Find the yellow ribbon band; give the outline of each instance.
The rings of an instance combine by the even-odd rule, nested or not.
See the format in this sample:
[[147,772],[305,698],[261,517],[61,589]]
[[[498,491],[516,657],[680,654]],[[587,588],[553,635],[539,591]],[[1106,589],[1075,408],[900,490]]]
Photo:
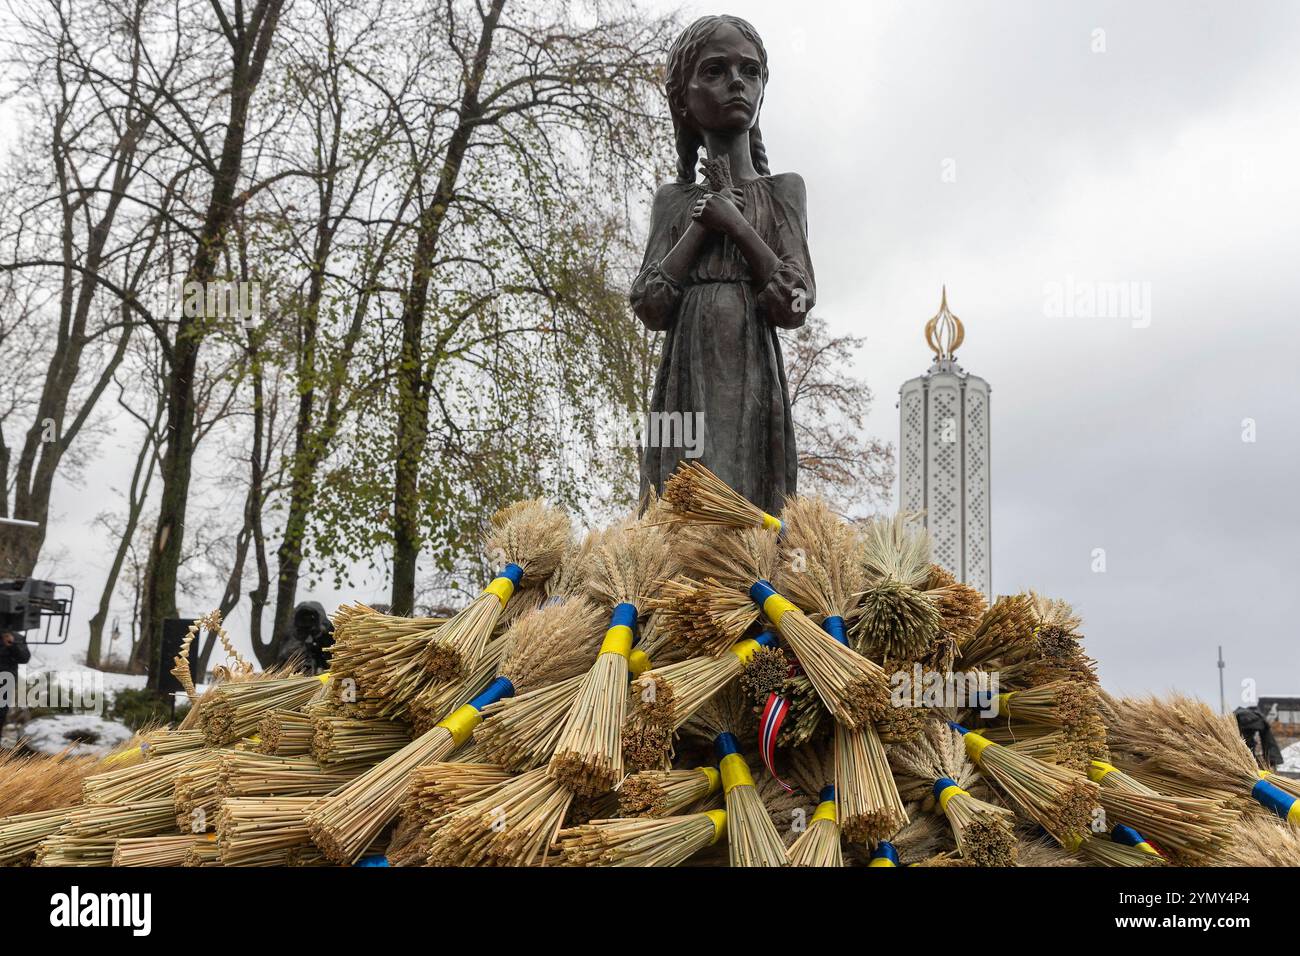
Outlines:
[[618,654],[626,659],[630,656],[634,637],[632,629],[625,625],[614,625],[607,630],[599,654],[613,653]]
[[756,640],[750,639],[744,639],[732,645],[729,649],[740,661],[743,664],[748,663],[752,658],[761,645]]
[[780,519],[768,513],[763,513],[762,521],[762,525],[764,529],[780,532],[782,528],[782,523]]
[[1092,760],[1088,772],[1088,776],[1090,780],[1096,783],[1101,783],[1104,777],[1111,773],[1118,772],[1117,768],[1107,762],[1096,760]]
[[810,821],[810,825],[820,820],[828,820],[834,823],[837,823],[836,804],[834,800],[827,800],[819,803]]
[[143,747],[134,747],[127,750],[112,754],[105,757],[102,762],[105,764],[113,764],[132,757],[142,752]]
[[[1296,799],[1290,806],[1285,819],[1291,824],[1300,827],[1300,799]],[[1276,776],[1271,770],[1257,770],[1258,777],[1263,780],[1267,780],[1271,777]],[[1289,797],[1293,795],[1285,791]]]
[[704,815],[708,816],[713,823],[714,829],[714,836],[710,845],[716,845],[725,833],[726,827],[726,819],[727,815],[725,810],[706,810]]
[[735,787],[745,785],[754,786],[754,781],[743,756],[737,753],[732,753],[724,757],[720,762],[721,780],[724,794],[730,793]]
[[967,732],[963,737],[967,753],[971,760],[979,765],[984,750],[994,743],[975,732]]
[[634,677],[639,675],[652,668],[652,663],[649,657],[644,651],[638,650],[632,650],[628,656],[628,670]]
[[328,684],[331,679],[331,673],[327,670],[318,675],[317,674],[317,679],[323,684]]
[[786,612],[797,609],[795,605],[780,595],[775,593],[765,599],[763,603],[763,611],[776,627],[780,627],[781,619]]
[[460,746],[468,740],[477,726],[483,719],[481,713],[471,705],[465,704],[458,708],[435,726],[449,730],[456,745]]
[[718,791],[721,785],[721,776],[718,770],[713,767],[700,767],[695,769],[706,776],[709,782],[709,788],[706,795],[712,794]]
[[898,865],[891,860],[884,857],[877,857],[871,859],[867,865],[869,867],[884,867],[893,868]]
[[483,594],[491,594],[497,597],[503,609],[515,591],[515,584],[509,577],[497,576],[484,589]]
[[948,802],[957,795],[962,794],[968,794],[968,791],[956,785],[946,787],[939,795],[938,800],[940,810],[945,813]]

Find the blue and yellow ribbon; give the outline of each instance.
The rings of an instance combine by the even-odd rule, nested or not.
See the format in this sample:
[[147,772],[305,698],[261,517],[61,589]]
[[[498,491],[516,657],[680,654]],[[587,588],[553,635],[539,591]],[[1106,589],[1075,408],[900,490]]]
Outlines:
[[738,657],[742,664],[747,664],[760,647],[774,647],[777,642],[777,635],[770,630],[765,630],[754,638],[747,638],[737,642],[730,647],[729,651]]
[[632,648],[636,638],[638,611],[635,605],[625,602],[615,606],[611,616],[611,620],[600,649],[600,654],[612,653],[624,657],[627,661],[630,680],[653,668],[649,657],[644,651]]
[[718,758],[723,794],[728,794],[738,786],[754,786],[754,781],[744,758],[740,752],[736,738],[731,732],[723,732],[716,737],[714,743],[715,754]]
[[838,823],[836,804],[835,789],[833,785],[827,785],[820,791],[819,802],[811,819],[810,825],[820,820],[828,820],[834,823]]
[[959,795],[968,794],[966,790],[957,785],[955,781],[947,777],[938,777],[933,784],[933,791],[942,812],[946,814],[946,809],[950,800]]
[[776,592],[771,583],[765,580],[760,580],[750,586],[749,595],[752,601],[759,606],[775,627],[780,628],[781,620],[786,612],[798,609],[794,604]]
[[503,676],[499,676],[481,692],[469,702],[454,711],[436,725],[449,731],[457,748],[471,737],[473,731],[483,719],[481,711],[491,704],[503,699],[514,696],[515,690],[510,680]]
[[496,596],[503,608],[519,586],[523,577],[523,568],[516,563],[509,563],[501,571],[484,589],[483,594],[492,594]]
[[615,653],[627,659],[631,656],[637,618],[637,610],[634,605],[624,602],[615,606],[611,615],[611,623],[607,630],[599,654]]
[[1300,800],[1265,779],[1265,772],[1261,772],[1261,777],[1251,789],[1251,796],[1259,803],[1293,825],[1300,826]]
[[984,750],[989,747],[998,745],[979,734],[969,730],[956,722],[948,721],[949,726],[963,735],[963,740],[968,756],[975,764],[979,766]]
[[1135,829],[1122,824],[1118,824],[1110,830],[1110,836],[1114,842],[1135,848],[1150,855],[1161,856],[1159,852]]
[[896,847],[888,841],[880,841],[868,862],[867,867],[899,867],[899,855]]

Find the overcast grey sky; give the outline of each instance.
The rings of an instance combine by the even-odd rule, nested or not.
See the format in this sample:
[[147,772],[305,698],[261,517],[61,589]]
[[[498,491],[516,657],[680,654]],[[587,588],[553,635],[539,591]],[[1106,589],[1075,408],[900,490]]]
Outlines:
[[[1300,139],[1300,6],[1293,3],[1091,2],[732,2],[723,7],[691,5],[687,13],[732,12],[752,21],[766,40],[772,72],[761,124],[774,171],[797,170],[809,184],[811,244],[820,295],[813,319],[868,338],[859,369],[877,391],[873,433],[897,442],[897,388],[929,364],[921,326],[937,307],[942,283],[968,332],[958,360],[992,386],[993,577],[999,594],[1030,587],[1074,602],[1107,687],[1124,692],[1178,688],[1217,703],[1216,644],[1224,644],[1230,708],[1248,678],[1260,693],[1300,693],[1297,589],[1290,581],[1300,507],[1293,487],[1300,455],[1294,359]],[[127,480],[109,439],[101,447],[105,474],[90,490],[62,488],[55,502],[57,571],[81,588],[80,634],[109,556],[97,537],[84,553],[85,522],[107,504],[102,488]],[[1150,318],[1057,318],[1044,305],[1050,283],[1134,282],[1150,291]],[[332,608],[341,597],[379,598],[384,588],[372,582],[344,596],[324,589],[314,595]],[[1255,442],[1242,441],[1244,419],[1255,421]],[[1106,572],[1093,571],[1097,548],[1105,549]],[[671,159],[670,130],[659,145]]]

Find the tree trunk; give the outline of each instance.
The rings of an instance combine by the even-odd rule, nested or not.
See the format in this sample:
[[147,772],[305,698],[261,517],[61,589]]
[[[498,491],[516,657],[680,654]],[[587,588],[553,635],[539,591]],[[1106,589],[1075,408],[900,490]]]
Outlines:
[[87,667],[99,668],[103,630],[120,573],[136,531],[147,496],[156,461],[156,430],[161,420],[161,408],[159,408],[142,444],[133,473],[129,490],[127,519],[104,586],[96,613],[89,621],[90,635],[86,658]]
[[421,215],[409,288],[402,307],[402,348],[398,374],[398,417],[395,451],[395,471],[392,528],[394,538],[391,613],[401,616],[413,614],[418,555],[422,543],[419,474],[428,438],[429,387],[424,366],[422,342],[432,268],[447,210],[453,200],[465,154],[476,122],[480,117],[479,94],[491,51],[495,31],[505,0],[494,0],[484,18],[475,58],[468,73],[458,113],[458,124],[449,141],[435,193]]
[[[46,535],[51,491],[60,463],[124,357],[132,326],[125,322],[116,349],[71,421],[67,421],[68,406],[81,369],[83,353],[90,340],[87,327],[99,285],[98,278],[118,210],[135,172],[136,145],[151,119],[143,114],[125,125],[116,145],[117,158],[112,168],[110,197],[101,216],[88,231],[84,255],[78,263],[75,229],[85,213],[84,199],[74,199],[64,130],[65,112],[56,119],[52,145],[55,184],[59,187],[62,272],[58,325],[54,347],[32,424],[27,433],[17,461],[14,516],[39,522],[38,528],[15,529],[8,557],[13,575],[31,575]],[[7,487],[0,484],[0,496]]]
[[[195,420],[193,385],[205,328],[201,318],[185,316],[179,318],[167,388],[167,448],[161,467],[162,488],[158,524],[146,571],[141,624],[145,658],[150,662],[148,686],[155,690],[164,668],[161,636],[164,619],[177,617],[176,593],[191,473]],[[268,56],[283,0],[259,0],[248,22],[229,34],[235,63],[231,78],[229,118],[209,201],[194,259],[185,280],[207,284],[213,278],[218,264],[222,240],[233,215],[235,190],[241,169],[249,106]]]

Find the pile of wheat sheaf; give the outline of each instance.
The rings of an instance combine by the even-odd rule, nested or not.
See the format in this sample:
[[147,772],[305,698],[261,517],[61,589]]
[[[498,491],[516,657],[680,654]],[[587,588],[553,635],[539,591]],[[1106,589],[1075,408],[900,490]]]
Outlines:
[[[1300,866],[1300,784],[1259,765],[1230,718],[1185,695],[1117,699],[1101,688],[1076,615],[1068,604],[1036,593],[984,596],[935,563],[922,520],[913,514],[849,521],[817,498],[791,498],[776,516],[759,510],[699,464],[689,463],[634,515],[589,531],[543,500],[515,503],[484,521],[484,573],[474,597],[453,615],[397,617],[358,602],[336,608],[330,670],[317,675],[288,666],[261,672],[240,656],[216,613],[192,627],[173,670],[193,706],[178,725],[150,728],[106,757],[0,754],[0,865],[159,866],[1130,866]],[[188,645],[204,630],[217,634],[229,659],[199,686],[185,664]]]

